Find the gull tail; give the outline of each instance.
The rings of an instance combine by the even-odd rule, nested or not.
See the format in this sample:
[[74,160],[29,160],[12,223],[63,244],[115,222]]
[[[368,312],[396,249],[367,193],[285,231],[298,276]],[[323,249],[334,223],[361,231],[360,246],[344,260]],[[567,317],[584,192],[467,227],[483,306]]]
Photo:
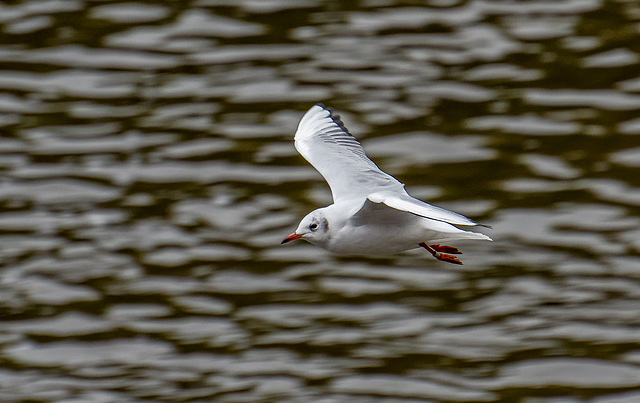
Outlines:
[[430,240],[430,242],[437,242],[465,239],[485,240],[492,241],[490,237],[482,233],[465,230],[461,229],[454,225],[440,221],[428,219],[424,219],[422,222],[425,228],[429,230],[438,233],[433,237],[437,239]]

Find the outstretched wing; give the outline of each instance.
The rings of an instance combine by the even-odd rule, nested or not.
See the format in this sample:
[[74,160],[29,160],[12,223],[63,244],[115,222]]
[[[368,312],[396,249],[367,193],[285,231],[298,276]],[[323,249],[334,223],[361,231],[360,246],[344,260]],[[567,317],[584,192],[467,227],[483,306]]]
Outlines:
[[324,107],[321,103],[310,108],[300,121],[295,136],[295,146],[298,151],[308,162],[312,164],[327,181],[332,191],[334,202],[357,198],[366,198],[370,193],[382,191],[391,191],[405,193],[403,184],[390,175],[380,170],[376,164],[367,157],[361,145],[348,131],[338,116],[331,109]]
[[352,225],[370,225],[374,223],[386,224],[394,222],[406,222],[406,216],[412,214],[425,218],[422,222],[425,229],[440,233],[432,242],[438,242],[446,240],[461,239],[493,240],[484,234],[458,228],[456,225],[480,225],[461,215],[420,201],[407,196],[406,198],[414,200],[403,200],[405,197],[387,196],[375,193],[365,200],[361,207],[351,218]]
[[394,209],[411,213],[422,217],[455,225],[470,226],[476,226],[481,225],[462,215],[430,204],[414,198],[406,194],[387,192],[378,192],[369,195],[367,200],[361,209],[367,208],[367,203],[371,202],[376,203],[383,204]]

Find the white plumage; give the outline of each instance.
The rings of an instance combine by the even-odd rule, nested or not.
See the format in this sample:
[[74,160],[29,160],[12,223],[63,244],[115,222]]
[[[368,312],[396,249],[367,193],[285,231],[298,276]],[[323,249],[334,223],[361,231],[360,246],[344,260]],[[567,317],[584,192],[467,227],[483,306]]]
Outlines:
[[367,157],[361,145],[348,131],[340,119],[332,110],[317,103],[302,117],[295,135],[295,146],[299,153],[319,171],[331,188],[334,204],[315,210],[304,217],[295,232],[285,238],[284,243],[301,238],[335,253],[345,255],[379,255],[403,251],[422,246],[440,260],[461,264],[457,258],[451,255],[461,253],[457,248],[436,244],[440,242],[461,239],[473,239],[492,240],[487,236],[477,232],[462,230],[456,226],[479,226],[476,222],[462,215],[427,203],[411,197],[406,191],[403,183],[379,169],[375,163]]

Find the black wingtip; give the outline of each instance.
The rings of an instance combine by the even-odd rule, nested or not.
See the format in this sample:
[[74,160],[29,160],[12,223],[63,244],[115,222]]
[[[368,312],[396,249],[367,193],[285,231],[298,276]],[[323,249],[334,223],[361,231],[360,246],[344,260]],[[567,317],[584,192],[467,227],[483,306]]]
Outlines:
[[333,108],[325,106],[323,103],[318,103],[314,106],[318,106],[325,110],[329,112],[329,116],[332,120],[335,123],[339,126],[341,130],[352,136],[348,129],[346,127],[340,117]]

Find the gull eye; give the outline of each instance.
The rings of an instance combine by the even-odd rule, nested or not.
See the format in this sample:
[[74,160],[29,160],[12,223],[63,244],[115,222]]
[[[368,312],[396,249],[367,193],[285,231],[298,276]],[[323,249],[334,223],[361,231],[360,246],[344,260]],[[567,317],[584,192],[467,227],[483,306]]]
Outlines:
[[317,223],[314,223],[310,224],[309,228],[311,231],[315,231],[318,227],[318,224]]

